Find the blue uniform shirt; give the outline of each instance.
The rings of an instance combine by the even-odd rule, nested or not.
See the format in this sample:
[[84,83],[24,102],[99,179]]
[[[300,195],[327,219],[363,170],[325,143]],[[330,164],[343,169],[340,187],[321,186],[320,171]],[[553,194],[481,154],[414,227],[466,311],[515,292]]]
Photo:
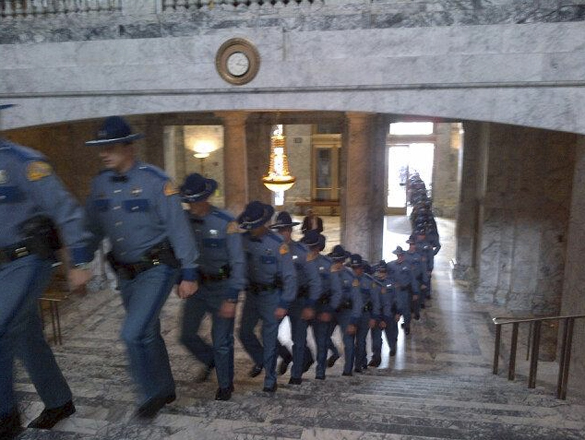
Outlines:
[[245,271],[245,259],[241,235],[233,216],[226,211],[212,206],[210,212],[201,218],[189,213],[192,228],[200,253],[197,261],[199,272],[204,275],[217,276],[229,266],[229,283],[227,298],[237,299],[240,291],[244,290],[246,286]]
[[303,244],[292,240],[289,244],[297,276],[297,280],[298,288],[308,290],[308,295],[306,299],[306,305],[313,307],[321,294],[321,282],[319,274],[318,265],[316,259],[309,260],[309,249]]
[[414,274],[415,280],[417,284],[420,290],[420,284],[428,285],[428,279],[426,259],[421,256],[418,252],[413,252],[407,251],[405,254],[405,260],[409,263]]
[[375,278],[368,274],[364,273],[360,278],[360,288],[362,295],[364,304],[371,303],[371,315],[373,319],[379,319],[381,314],[380,307],[380,292],[382,288],[382,284],[378,282]]
[[350,323],[356,326],[363,312],[363,308],[364,304],[360,290],[360,283],[358,279],[349,268],[342,267],[342,269],[336,272],[332,272],[332,275],[338,276],[341,286],[341,294],[339,297],[333,296],[330,303],[333,309],[336,309],[345,302],[351,302],[351,312]]
[[10,246],[18,243],[24,239],[20,230],[20,225],[24,222],[37,215],[45,215],[53,219],[60,230],[65,244],[69,249],[73,263],[80,264],[93,260],[93,254],[88,251],[86,246],[90,239],[90,233],[84,230],[84,211],[72,196],[66,191],[61,182],[54,173],[45,156],[34,150],[0,139],[0,223],[1,227],[0,242],[0,247]]
[[282,283],[282,289],[279,306],[283,308],[288,309],[292,301],[296,298],[297,288],[297,280],[291,252],[288,246],[280,235],[268,230],[265,234],[260,237],[254,237],[249,233],[243,234],[243,241],[248,267],[248,278],[250,282],[269,285],[275,283],[280,276]]
[[397,302],[397,296],[395,286],[393,282],[387,277],[383,279],[377,278],[377,281],[383,284],[383,287],[380,291],[380,306],[382,319],[387,323],[393,322],[398,309]]
[[146,251],[167,238],[182,266],[182,279],[192,281],[196,279],[195,262],[199,255],[196,243],[176,189],[163,171],[151,165],[136,162],[121,180],[114,170],[105,170],[93,179],[91,192],[86,207],[91,230],[94,234],[93,249],[97,249],[100,241],[106,236],[110,239],[113,254],[116,260],[125,263],[134,263],[140,261]]
[[338,305],[342,294],[342,288],[339,274],[330,272],[333,262],[329,257],[319,254],[316,259],[316,262],[321,282],[321,297],[323,300],[323,311],[328,312],[332,312],[335,310],[332,306],[333,298],[336,298]]
[[387,264],[387,277],[395,284],[396,292],[411,289],[413,294],[419,294],[418,285],[414,278],[414,274],[409,263],[406,259],[401,264],[396,260],[392,261]]

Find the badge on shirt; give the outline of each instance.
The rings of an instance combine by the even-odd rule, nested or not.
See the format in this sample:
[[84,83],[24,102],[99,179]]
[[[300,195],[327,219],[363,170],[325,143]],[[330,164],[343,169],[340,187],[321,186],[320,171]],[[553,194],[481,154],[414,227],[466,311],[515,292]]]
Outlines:
[[165,196],[171,196],[179,193],[179,191],[173,183],[169,180],[170,181],[167,181],[164,187],[164,192]]
[[0,170],[0,184],[6,184],[8,181],[8,174],[6,170]]
[[48,163],[41,161],[34,161],[29,164],[27,168],[27,179],[32,182],[37,181],[52,174],[52,167]]
[[358,287],[360,283],[359,284],[359,280],[355,279],[354,279],[352,283],[353,288],[354,287]]
[[209,232],[210,236],[213,237],[217,237],[218,235],[218,230],[212,229],[210,229]]
[[280,246],[279,251],[279,253],[282,255],[284,255],[288,253],[289,252],[289,248],[287,244],[285,243],[284,243]]

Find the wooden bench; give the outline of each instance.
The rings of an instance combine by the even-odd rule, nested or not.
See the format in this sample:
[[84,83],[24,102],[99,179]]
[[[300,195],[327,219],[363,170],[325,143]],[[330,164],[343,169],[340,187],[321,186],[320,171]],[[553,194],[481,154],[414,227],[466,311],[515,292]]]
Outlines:
[[[340,201],[301,201],[294,203],[301,208],[301,215],[306,215],[306,208],[313,208],[313,210],[316,214],[336,216],[340,215]],[[326,213],[321,212],[322,210],[318,208],[328,208],[328,212],[327,210],[323,211]]]

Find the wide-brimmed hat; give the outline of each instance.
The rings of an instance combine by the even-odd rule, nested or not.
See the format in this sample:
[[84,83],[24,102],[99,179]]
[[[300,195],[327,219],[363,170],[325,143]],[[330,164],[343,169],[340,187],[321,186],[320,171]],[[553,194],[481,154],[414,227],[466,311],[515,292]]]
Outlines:
[[113,116],[106,118],[97,133],[97,139],[85,142],[85,145],[90,146],[101,146],[122,143],[129,143],[133,141],[145,137],[141,134],[133,133],[128,123],[121,116]]
[[324,237],[315,230],[308,230],[310,231],[306,231],[304,235],[300,241],[306,245],[310,247],[314,246],[318,246],[321,242],[321,237],[323,237],[323,244],[324,242]]
[[344,261],[348,258],[350,254],[340,245],[335,245],[331,253],[327,254],[332,260],[337,261]]
[[205,200],[214,193],[218,186],[218,182],[213,179],[208,179],[197,173],[192,173],[186,177],[184,184],[180,188],[181,195],[183,202],[187,203],[192,202],[197,202]]
[[397,247],[392,253],[396,255],[401,255],[405,253],[405,252],[401,246],[397,246]]
[[276,222],[268,226],[272,229],[279,229],[288,227],[292,227],[300,224],[300,222],[293,222],[290,214],[286,211],[279,212],[276,218]]
[[357,254],[351,254],[350,259],[350,266],[355,267],[360,267],[364,266],[364,262],[361,255]]
[[236,218],[240,228],[247,230],[255,229],[265,224],[272,216],[274,212],[274,209],[271,205],[265,204],[259,201],[252,201],[247,205],[242,213]]
[[387,264],[385,260],[380,260],[374,267],[375,271],[378,272],[386,272],[387,270]]

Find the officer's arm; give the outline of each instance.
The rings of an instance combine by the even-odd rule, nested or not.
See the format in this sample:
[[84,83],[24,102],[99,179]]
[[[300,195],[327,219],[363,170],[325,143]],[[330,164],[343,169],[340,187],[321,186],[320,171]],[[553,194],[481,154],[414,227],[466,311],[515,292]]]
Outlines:
[[352,324],[356,326],[362,315],[364,306],[363,302],[362,293],[361,295],[359,284],[356,286],[352,286],[350,292],[352,303],[352,309],[350,321]]
[[419,284],[414,274],[414,271],[410,270],[409,271],[410,281],[413,295],[418,295],[420,291]]
[[183,281],[193,281],[197,280],[196,261],[199,256],[198,248],[192,230],[184,213],[177,190],[169,179],[162,182],[156,192],[158,194],[157,207],[159,216],[166,228],[167,233],[176,257],[180,260],[181,264]]
[[227,228],[227,247],[230,269],[228,298],[233,299],[237,299],[240,291],[245,290],[246,286],[246,277],[245,273],[246,269],[246,265],[245,256],[243,248],[243,241],[242,234],[239,233],[235,222],[229,222]]
[[343,294],[342,286],[341,277],[339,272],[330,272],[330,282],[331,294],[329,304],[327,307],[330,311],[336,310],[339,306],[341,302]]
[[99,221],[99,216],[96,204],[95,189],[95,182],[93,183],[90,195],[86,201],[85,212],[86,210],[86,224],[91,236],[91,237],[88,243],[88,248],[92,255],[96,252],[101,242],[105,238],[105,233],[102,226]]
[[76,200],[65,188],[48,163],[42,160],[30,161],[26,164],[25,176],[27,183],[23,186],[31,199],[35,201],[38,206],[51,217],[59,228],[65,243],[69,250],[71,259],[74,265],[90,262],[93,258],[93,254],[89,251],[88,246],[91,236],[85,227],[85,218],[83,209]]
[[441,248],[441,244],[440,243],[437,239],[433,245],[433,255],[437,255]]
[[371,298],[373,306],[372,315],[373,319],[381,319],[382,311],[381,302],[382,288],[379,284],[374,281],[375,285],[371,290]]
[[281,308],[288,309],[291,302],[295,299],[297,292],[297,278],[291,253],[287,245],[283,243],[280,247],[278,254],[278,261],[279,269],[282,279],[282,293],[280,298],[279,307]]
[[307,298],[306,305],[310,307],[314,307],[322,292],[321,279],[318,268],[318,262],[315,258],[315,260],[305,262],[304,267],[305,272],[309,287],[309,297]]

